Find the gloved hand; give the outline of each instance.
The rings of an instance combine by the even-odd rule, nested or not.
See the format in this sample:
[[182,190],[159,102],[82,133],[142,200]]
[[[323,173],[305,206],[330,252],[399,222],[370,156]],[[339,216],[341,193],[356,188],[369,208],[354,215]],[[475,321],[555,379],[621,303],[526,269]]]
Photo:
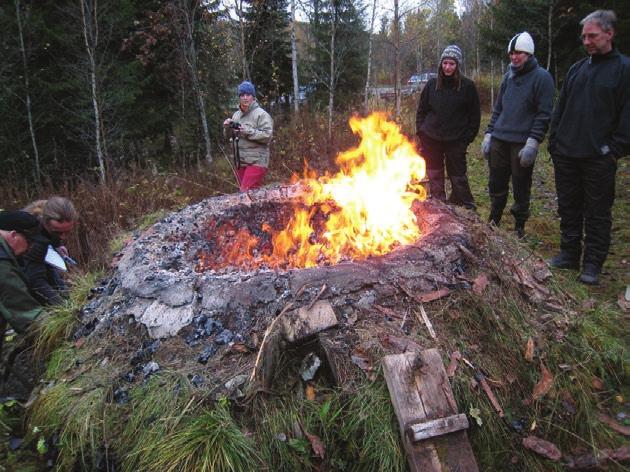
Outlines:
[[534,163],[536,159],[540,143],[535,139],[530,137],[527,140],[524,147],[520,150],[518,154],[520,161],[520,165],[523,167],[531,167]]
[[493,136],[489,133],[485,133],[481,146],[481,150],[484,157],[486,161],[489,161],[490,151],[491,137]]

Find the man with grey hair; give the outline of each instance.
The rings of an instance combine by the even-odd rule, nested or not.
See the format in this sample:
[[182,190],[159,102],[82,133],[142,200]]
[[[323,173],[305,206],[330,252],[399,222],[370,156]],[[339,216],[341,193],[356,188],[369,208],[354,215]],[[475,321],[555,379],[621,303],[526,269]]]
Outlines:
[[[552,118],[549,145],[549,150],[553,160],[561,230],[560,253],[548,261],[552,267],[579,270],[581,265],[580,282],[591,285],[598,284],[601,270],[608,253],[611,240],[612,210],[615,194],[615,178],[618,159],[630,153],[630,58],[619,53],[613,44],[616,16],[611,10],[597,10],[582,19],[582,43],[589,57],[576,62],[568,72]],[[582,254],[582,240],[585,248]]]

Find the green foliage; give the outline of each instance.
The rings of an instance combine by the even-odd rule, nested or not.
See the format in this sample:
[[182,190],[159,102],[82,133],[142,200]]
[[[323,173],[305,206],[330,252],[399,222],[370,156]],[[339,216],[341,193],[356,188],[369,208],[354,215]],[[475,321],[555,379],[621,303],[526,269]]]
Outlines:
[[76,386],[70,386],[66,383],[59,383],[42,392],[31,409],[29,422],[32,426],[36,426],[47,435],[51,435],[55,431],[59,431],[59,449],[58,466],[59,470],[71,470],[77,461],[85,467],[96,463],[98,452],[105,439],[104,432],[106,423],[112,420],[107,413],[106,399],[107,389],[101,386],[95,386],[88,381],[77,382]]
[[42,360],[46,355],[52,351],[71,335],[78,323],[77,314],[81,308],[86,302],[91,290],[95,285],[97,280],[101,277],[101,273],[95,272],[83,275],[79,275],[73,278],[69,294],[69,298],[59,305],[48,307],[47,311],[37,323],[35,335],[35,357]]
[[307,81],[316,85],[316,92],[312,100],[324,106],[328,104],[328,94],[330,86],[331,70],[331,37],[334,25],[335,33],[333,84],[335,96],[335,106],[342,109],[353,103],[360,98],[365,80],[367,64],[367,37],[362,18],[360,14],[361,3],[349,0],[341,0],[333,2],[315,1],[309,20],[312,41],[308,53],[308,59],[306,63]]
[[121,451],[121,460],[124,470],[139,470],[139,464],[147,456],[156,457],[158,444],[165,436],[176,430],[183,416],[188,412],[194,400],[191,396],[190,384],[184,376],[169,372],[163,372],[159,375],[151,377],[146,383],[134,387],[130,393],[130,401],[127,410],[125,423],[121,426],[121,431],[114,440],[115,449]]
[[182,420],[181,424],[172,431],[158,439],[154,448],[142,457],[140,464],[141,470],[159,470],[167,472],[184,470],[237,472],[247,470],[257,470],[260,466],[260,461],[253,441],[242,432],[234,421],[226,405],[218,402],[213,409],[200,411]]
[[257,88],[257,94],[267,103],[278,99],[283,95],[290,95],[292,90],[291,65],[291,53],[288,39],[289,19],[286,0],[274,0],[262,2],[246,0],[245,18],[246,38],[245,48],[251,79]]
[[254,404],[252,426],[256,429],[264,462],[275,470],[290,471],[313,467],[319,462],[314,456],[308,435],[315,435],[326,448],[322,466],[338,470],[349,470],[353,471],[374,470],[405,471],[405,460],[398,438],[398,429],[386,387],[382,381],[360,385],[356,392],[332,391],[323,395],[321,401],[310,401],[293,397],[277,401],[259,401]]

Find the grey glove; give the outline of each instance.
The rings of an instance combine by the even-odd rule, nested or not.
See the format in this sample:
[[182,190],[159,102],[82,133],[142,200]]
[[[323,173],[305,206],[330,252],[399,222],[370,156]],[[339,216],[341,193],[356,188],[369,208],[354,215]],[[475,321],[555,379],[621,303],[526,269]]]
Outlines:
[[489,162],[490,151],[491,137],[493,136],[489,133],[485,133],[481,146],[482,155],[483,155],[487,162],[488,160]]
[[540,143],[536,139],[532,138],[528,138],[526,142],[524,147],[520,150],[518,154],[520,161],[520,165],[523,167],[531,167],[534,163],[536,159]]

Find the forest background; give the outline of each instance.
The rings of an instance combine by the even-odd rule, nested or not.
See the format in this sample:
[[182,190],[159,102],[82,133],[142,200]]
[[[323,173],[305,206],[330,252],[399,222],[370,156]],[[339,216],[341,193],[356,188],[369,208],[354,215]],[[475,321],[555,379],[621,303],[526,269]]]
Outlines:
[[579,39],[579,20],[595,8],[614,8],[619,18],[616,44],[627,54],[630,32],[630,11],[627,0],[605,1],[521,0],[502,1],[454,0],[310,0],[223,0],[10,0],[0,5],[0,161],[3,183],[0,192],[0,208],[15,208],[53,193],[69,196],[76,202],[83,219],[74,245],[79,259],[105,263],[107,240],[119,230],[137,224],[139,218],[160,209],[177,207],[207,196],[237,190],[228,162],[232,151],[223,138],[221,122],[237,108],[236,85],[245,79],[255,82],[260,103],[274,116],[275,128],[269,181],[287,181],[291,174],[301,174],[305,162],[317,170],[331,169],[337,152],[354,141],[346,124],[349,116],[383,109],[399,122],[406,134],[412,137],[417,93],[405,86],[410,74],[436,70],[442,48],[454,42],[464,49],[463,71],[477,82],[485,112],[489,111],[508,62],[506,46],[513,34],[527,29],[535,39],[538,61],[552,73],[559,89],[568,67],[584,55]]

